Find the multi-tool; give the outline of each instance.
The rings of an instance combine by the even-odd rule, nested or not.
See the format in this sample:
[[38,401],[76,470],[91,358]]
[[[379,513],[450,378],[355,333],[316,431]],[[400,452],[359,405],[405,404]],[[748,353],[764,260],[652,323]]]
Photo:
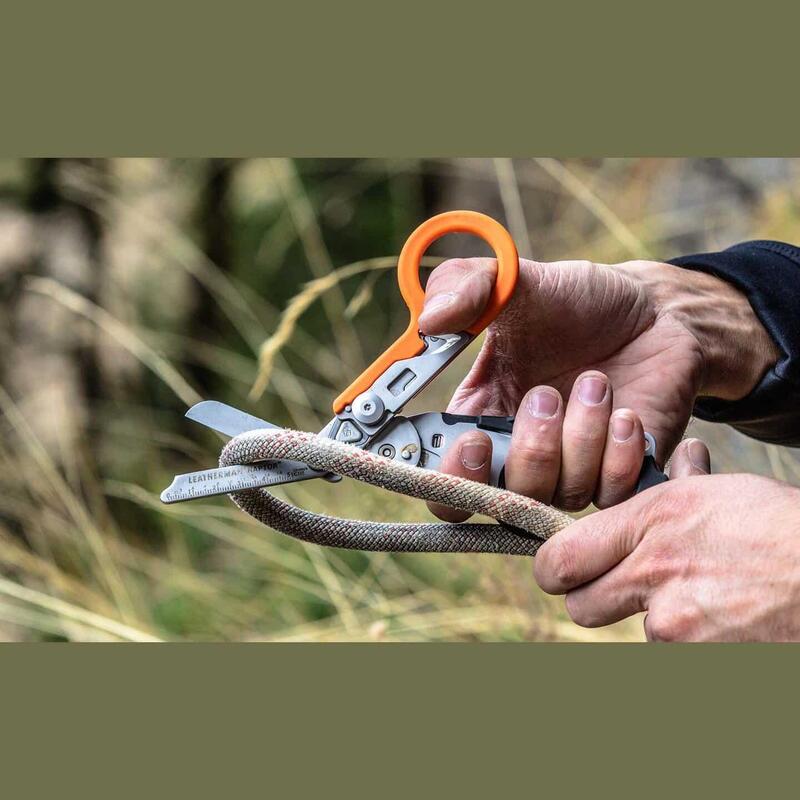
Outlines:
[[[333,418],[318,434],[415,466],[435,470],[439,468],[444,454],[458,436],[476,428],[485,432],[493,442],[489,484],[503,487],[505,462],[511,439],[514,417],[474,416],[432,412],[403,417],[400,411],[440,373],[493,321],[509,300],[516,285],[519,268],[518,255],[511,236],[499,222],[473,211],[454,211],[435,216],[416,228],[405,244],[398,260],[398,282],[411,317],[406,331],[333,402]],[[420,261],[426,250],[438,237],[457,232],[475,234],[490,244],[497,258],[497,277],[490,299],[481,317],[463,332],[434,336],[421,334],[417,325],[425,294],[419,279]],[[339,477],[312,469],[303,463],[288,461],[266,461],[257,464],[225,467],[178,475],[160,497],[163,502],[170,503],[317,478],[336,481]],[[215,401],[204,401],[193,406],[185,416],[228,437],[254,430],[278,427],[234,408]],[[655,439],[646,432],[646,450],[636,492],[667,480],[655,461]]]

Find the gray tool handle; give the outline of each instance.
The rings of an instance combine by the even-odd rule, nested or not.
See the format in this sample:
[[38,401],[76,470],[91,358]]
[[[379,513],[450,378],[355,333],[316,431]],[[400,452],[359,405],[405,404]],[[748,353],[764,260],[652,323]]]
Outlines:
[[655,459],[656,445],[655,439],[652,434],[645,432],[646,446],[645,455],[636,488],[636,494],[647,489],[667,481],[668,477],[658,466]]
[[[500,464],[504,463],[507,452],[514,421],[512,417],[473,416],[444,413],[440,415],[422,415],[411,419],[415,421],[427,418],[433,420],[437,417],[448,426],[457,425],[459,434],[467,426],[471,425],[484,430],[491,436],[496,447],[501,440],[504,445]],[[656,441],[652,434],[645,432],[646,449],[643,462],[636,487],[636,494],[668,480],[667,475],[659,468],[655,459],[656,447]],[[496,479],[492,481],[493,485],[504,487],[502,468],[498,472]]]

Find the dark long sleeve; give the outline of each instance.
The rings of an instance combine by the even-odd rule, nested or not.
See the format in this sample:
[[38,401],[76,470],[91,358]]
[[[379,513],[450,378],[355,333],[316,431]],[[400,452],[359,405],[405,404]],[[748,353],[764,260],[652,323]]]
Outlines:
[[673,259],[668,263],[712,274],[736,286],[747,296],[755,312],[781,351],[779,361],[748,396],[738,401],[727,401],[700,397],[693,412],[700,419],[729,424],[746,435],[768,442],[800,447],[800,248],[776,241],[752,241],[736,245],[721,252],[691,255]]

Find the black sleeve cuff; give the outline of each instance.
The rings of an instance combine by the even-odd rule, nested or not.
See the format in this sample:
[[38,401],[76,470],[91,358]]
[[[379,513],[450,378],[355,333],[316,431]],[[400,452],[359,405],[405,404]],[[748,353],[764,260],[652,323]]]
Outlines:
[[721,252],[692,255],[673,259],[668,263],[714,275],[736,286],[747,296],[755,312],[781,351],[781,358],[748,396],[734,402],[700,397],[693,412],[700,419],[730,424],[743,433],[766,442],[800,447],[800,248],[774,241],[752,241],[736,245]]

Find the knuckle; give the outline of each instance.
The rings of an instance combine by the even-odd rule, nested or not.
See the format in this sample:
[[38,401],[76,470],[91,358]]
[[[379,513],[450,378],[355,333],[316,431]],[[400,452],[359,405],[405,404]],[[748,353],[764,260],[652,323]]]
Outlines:
[[433,270],[430,275],[429,282],[434,281],[448,275],[459,275],[467,272],[470,268],[469,259],[461,258],[451,258],[444,261]]
[[673,641],[689,641],[695,639],[698,628],[698,623],[700,619],[700,615],[694,607],[682,607],[679,612],[673,615],[671,622],[671,630],[673,637]]
[[[678,510],[683,518],[695,510],[697,501],[693,487],[687,486],[688,482],[668,482],[647,490],[647,496],[648,502],[644,508],[646,529],[659,529],[663,526],[669,527],[673,521]],[[680,497],[675,497],[675,492],[680,490]]]
[[688,577],[688,572],[684,565],[686,561],[684,549],[674,538],[656,533],[646,535],[640,546],[636,549],[632,565],[635,575],[636,581],[648,589],[648,593],[652,594],[674,577]]
[[579,511],[585,509],[591,502],[593,493],[582,486],[567,484],[559,487],[556,497],[556,502],[559,507],[567,511]]
[[656,267],[663,267],[663,265],[658,262],[642,259],[636,259],[620,263],[616,266],[623,270],[634,271],[653,268]]
[[524,469],[536,470],[554,468],[559,465],[561,456],[560,447],[556,444],[540,442],[524,442],[514,445],[511,456]]
[[526,259],[519,259],[520,278],[524,285],[530,289],[538,293],[543,289],[548,274],[552,274],[554,270],[548,268],[547,263]]
[[601,424],[599,420],[587,423],[585,420],[582,424],[565,424],[563,437],[565,441],[564,445],[566,449],[575,449],[580,451],[597,448],[605,445],[607,435],[605,423]]
[[637,570],[639,582],[646,587],[652,592],[662,585],[673,573],[672,560],[672,556],[657,550],[651,553],[644,559]]
[[584,259],[579,259],[568,262],[572,269],[576,271],[584,271],[593,272],[595,269],[595,265],[592,261]]
[[632,489],[623,486],[611,488],[606,487],[599,491],[593,501],[596,508],[600,510],[605,510],[621,503],[628,499],[632,493]]
[[563,553],[554,566],[554,575],[558,584],[563,587],[572,585],[575,581],[577,575],[577,571],[571,558],[567,554]]
[[650,641],[663,642],[673,641],[673,635],[671,619],[669,616],[665,615],[649,613],[646,620],[647,637]]
[[602,474],[602,481],[609,489],[617,489],[628,486],[632,482],[635,475],[635,471],[630,465],[622,463],[612,463],[604,466]]
[[537,581],[545,592],[552,594],[559,594],[574,583],[578,575],[572,548],[568,545],[552,542],[546,547],[542,548],[536,558],[535,568]]
[[622,465],[604,466],[594,504],[600,509],[608,508],[630,497],[633,492],[636,476],[636,471]]
[[443,262],[432,271],[428,279],[426,291],[436,287],[440,282],[457,283],[468,277],[479,275],[489,277],[491,273],[486,259],[472,258],[452,258]]
[[[682,487],[681,498],[681,503],[682,507],[685,512],[694,513],[699,510],[703,499],[701,493],[696,490],[696,483],[687,483]],[[662,514],[666,514],[668,510],[666,507],[673,498],[662,497],[661,510]]]
[[697,613],[690,608],[670,608],[653,614],[648,614],[647,621],[648,638],[653,641],[672,642],[685,641],[691,639],[695,630],[698,617]]

